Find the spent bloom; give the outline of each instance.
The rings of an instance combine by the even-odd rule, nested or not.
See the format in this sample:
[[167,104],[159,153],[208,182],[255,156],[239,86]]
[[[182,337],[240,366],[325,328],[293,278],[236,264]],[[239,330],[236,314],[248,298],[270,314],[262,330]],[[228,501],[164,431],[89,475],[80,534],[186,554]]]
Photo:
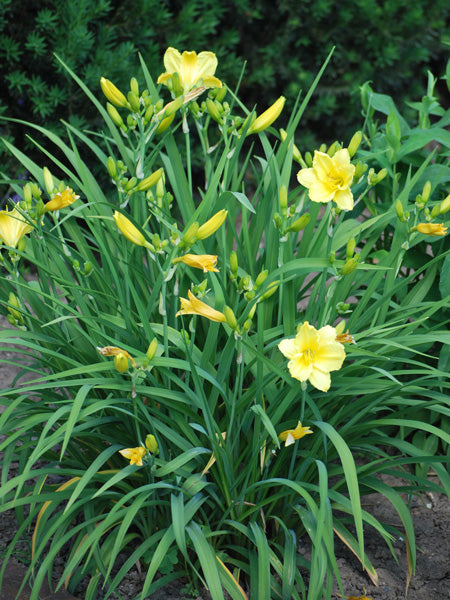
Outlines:
[[121,355],[131,362],[133,366],[136,366],[136,363],[132,356],[125,350],[121,348],[113,346],[107,346],[103,347],[97,347],[98,352],[103,356],[107,356],[108,357],[112,356],[116,357]]
[[16,248],[23,236],[32,231],[33,226],[28,223],[17,208],[15,208],[11,211],[5,210],[0,211],[0,239],[5,245]]
[[70,187],[66,187],[66,189],[61,192],[54,194],[50,201],[45,204],[44,208],[45,212],[59,210],[68,206],[75,202],[80,196],[76,195]]
[[444,227],[443,223],[438,224],[428,223],[419,223],[412,229],[426,235],[437,236],[442,236],[446,235],[447,231],[447,227]]
[[177,312],[175,316],[184,315],[190,315],[190,314],[203,316],[215,322],[226,322],[226,318],[224,314],[212,308],[194,296],[190,290],[188,290],[188,299],[180,298],[181,309]]
[[222,82],[214,76],[218,63],[216,55],[210,51],[203,51],[198,54],[194,51],[185,51],[181,54],[177,49],[170,47],[166,51],[164,57],[164,64],[166,71],[159,76],[157,82],[167,86],[173,74],[178,73],[181,85],[185,94],[189,92],[193,87],[200,86],[207,88],[222,87]]
[[317,151],[314,152],[313,164],[312,168],[301,169],[297,175],[298,182],[309,189],[309,196],[312,201],[317,202],[326,203],[332,200],[336,203],[339,208],[343,210],[351,210],[353,207],[353,195],[350,189],[353,179],[355,171],[355,166],[350,163],[350,156],[347,148],[340,149],[331,157],[325,153]]
[[295,429],[285,430],[279,434],[279,440],[285,442],[285,446],[288,446],[292,444],[297,440],[303,437],[308,434],[312,434],[313,432],[309,426],[303,427],[299,420]]
[[217,259],[217,255],[204,255],[186,254],[184,255],[173,259],[172,263],[176,264],[177,263],[182,262],[187,265],[196,268],[202,269],[205,273],[209,271],[218,272],[218,270],[216,267]]
[[322,391],[328,391],[331,383],[330,372],[340,369],[346,356],[343,345],[336,341],[336,329],[328,325],[318,330],[305,321],[298,331],[296,337],[282,340],[278,346],[283,355],[289,359],[288,368],[292,377],[303,382],[309,380],[312,385]]
[[147,452],[147,448],[141,446],[133,448],[127,448],[119,451],[120,454],[130,461],[130,465],[136,464],[138,466],[143,466],[143,458]]

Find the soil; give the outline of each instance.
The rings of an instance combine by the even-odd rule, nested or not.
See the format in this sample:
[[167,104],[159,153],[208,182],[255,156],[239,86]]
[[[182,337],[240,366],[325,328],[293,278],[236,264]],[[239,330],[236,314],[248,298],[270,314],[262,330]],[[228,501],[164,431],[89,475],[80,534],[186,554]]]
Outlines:
[[[411,510],[416,530],[416,542],[418,550],[416,571],[407,588],[408,577],[405,540],[401,537],[393,543],[398,565],[381,538],[371,530],[366,531],[366,552],[378,574],[378,586],[374,585],[362,570],[360,564],[348,548],[338,540],[336,544],[336,553],[346,597],[365,597],[369,600],[450,600],[450,504],[445,496],[438,494],[429,494],[421,498],[413,497],[411,504]],[[28,547],[25,540],[21,554],[8,562],[0,592],[0,600],[29,600],[29,591],[27,587],[17,596],[26,572],[26,552]],[[365,506],[380,520],[401,529],[398,515],[388,501],[382,496],[374,495],[364,498]],[[21,368],[9,362],[17,362],[17,352],[0,352],[0,389],[9,387]],[[2,550],[6,550],[15,533],[17,524],[13,510],[0,514],[0,565],[2,560]],[[119,589],[121,600],[138,600],[143,575],[135,568],[129,574]],[[194,597],[183,593],[186,581],[177,581],[151,595],[151,600],[186,600]],[[83,600],[84,595],[81,590],[74,596],[63,590],[53,592],[46,586],[41,591],[40,600]],[[210,596],[204,591],[196,600],[207,600]],[[306,545],[299,548],[300,553],[309,554],[309,549]],[[0,317],[0,328],[9,326],[5,319]],[[342,597],[336,591],[332,600],[337,600]],[[116,600],[119,596],[113,596],[110,600]]]

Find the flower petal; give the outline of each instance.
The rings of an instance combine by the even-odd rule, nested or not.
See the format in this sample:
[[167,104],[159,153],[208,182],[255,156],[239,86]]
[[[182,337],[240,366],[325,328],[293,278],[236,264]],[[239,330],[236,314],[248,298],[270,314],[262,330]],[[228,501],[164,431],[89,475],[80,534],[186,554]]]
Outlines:
[[305,168],[300,170],[297,174],[297,179],[302,186],[309,188],[318,181],[317,176],[315,169],[311,168]]
[[353,210],[353,195],[349,188],[348,188],[344,190],[337,190],[334,196],[334,200],[339,208],[342,210]]
[[328,179],[328,175],[332,167],[332,160],[328,154],[319,151],[315,151],[313,161],[313,167],[316,172],[319,179],[324,181]]
[[288,368],[292,377],[302,382],[307,381],[310,377],[313,371],[313,364],[304,360],[302,355],[298,355],[292,359],[288,363]]
[[169,47],[166,51],[164,55],[164,65],[167,72],[169,74],[176,72],[180,73],[181,67],[182,57],[179,51],[173,47]]
[[294,337],[289,339],[283,339],[278,345],[279,349],[286,358],[292,359],[298,352]]
[[295,339],[296,347],[298,352],[302,353],[306,350],[316,351],[319,339],[318,332],[314,327],[310,325],[308,321],[305,321],[300,328]]
[[324,372],[317,368],[314,368],[309,378],[310,383],[316,388],[324,392],[328,391],[331,384],[331,378],[328,372]]
[[334,199],[335,195],[335,188],[327,181],[316,180],[316,182],[310,187],[309,192],[309,196],[311,200],[315,202],[326,203]]

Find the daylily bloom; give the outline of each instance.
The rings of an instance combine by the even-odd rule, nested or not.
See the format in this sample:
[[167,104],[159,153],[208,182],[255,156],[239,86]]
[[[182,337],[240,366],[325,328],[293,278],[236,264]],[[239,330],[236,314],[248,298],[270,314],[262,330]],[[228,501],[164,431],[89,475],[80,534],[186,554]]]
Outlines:
[[115,210],[113,217],[116,224],[118,228],[121,232],[128,240],[137,245],[146,247],[152,249],[151,245],[147,241],[143,235],[133,224],[129,219],[122,214]]
[[180,298],[181,309],[174,316],[194,314],[202,316],[216,322],[226,322],[226,318],[224,314],[212,308],[205,303],[195,297],[189,289],[188,292],[188,299]]
[[204,255],[186,254],[183,256],[172,259],[172,263],[177,264],[175,263],[183,262],[189,266],[201,269],[205,272],[211,271],[218,272],[218,269],[214,267],[216,267],[217,259],[217,255]]
[[24,218],[17,208],[15,208],[11,211],[6,210],[0,211],[0,239],[5,245],[16,248],[23,236],[32,231],[33,227]]
[[303,382],[309,380],[312,385],[322,391],[328,391],[331,383],[330,372],[341,368],[346,355],[342,344],[336,341],[336,329],[328,325],[317,330],[306,321],[299,329],[295,338],[282,340],[278,346],[279,350],[289,359],[288,366],[291,376]]
[[299,420],[295,429],[286,430],[280,433],[278,437],[280,441],[284,441],[286,446],[293,444],[296,440],[300,439],[308,434],[312,434],[314,432],[308,426],[304,428]]
[[419,223],[412,229],[426,235],[437,236],[442,236],[446,235],[447,231],[447,227],[444,227],[443,223],[438,224],[428,223]]
[[138,466],[143,466],[143,458],[147,452],[146,448],[142,446],[132,448],[127,448],[119,451],[120,454],[130,461],[130,465],[136,464]]
[[200,86],[207,88],[222,87],[222,82],[217,78],[214,75],[218,63],[216,55],[212,52],[208,51],[203,51],[198,54],[194,51],[185,51],[181,54],[177,49],[170,47],[166,50],[164,57],[164,64],[166,71],[158,77],[157,83],[161,83],[166,86],[175,72],[179,74],[180,83],[184,93],[189,92],[193,87]]
[[325,153],[317,151],[314,152],[313,167],[300,170],[297,175],[298,182],[309,189],[309,196],[312,201],[317,202],[326,203],[332,200],[336,203],[339,208],[343,210],[351,210],[353,207],[353,195],[350,189],[353,179],[355,171],[355,166],[350,163],[350,156],[347,148],[339,150],[331,157]]
[[54,195],[50,201],[45,204],[44,208],[45,212],[59,210],[68,206],[75,202],[80,196],[76,195],[70,187],[66,187],[66,189],[62,192],[58,192]]

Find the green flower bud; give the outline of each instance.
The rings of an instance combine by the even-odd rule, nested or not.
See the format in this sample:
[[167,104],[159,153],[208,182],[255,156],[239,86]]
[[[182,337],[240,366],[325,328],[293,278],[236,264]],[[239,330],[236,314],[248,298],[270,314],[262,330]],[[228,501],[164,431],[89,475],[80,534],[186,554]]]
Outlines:
[[124,124],[123,120],[116,108],[110,103],[108,102],[106,105],[107,111],[112,120],[115,125],[121,128],[125,127]]
[[238,329],[238,324],[235,316],[233,311],[229,306],[225,306],[223,310],[223,313],[225,316],[227,324],[235,331],[239,330]]
[[330,145],[330,146],[327,152],[327,154],[331,157],[333,157],[337,151],[341,149],[341,145],[336,141]]
[[146,126],[151,119],[154,113],[154,106],[152,103],[146,110],[144,117],[144,123]]
[[285,216],[287,215],[287,211],[288,197],[287,187],[283,184],[280,188],[279,193],[279,204],[282,215]]
[[293,222],[287,229],[287,231],[296,232],[298,232],[306,227],[310,221],[311,217],[309,213],[305,213],[300,217]]
[[140,111],[139,97],[136,95],[131,91],[127,93],[127,98],[133,112],[137,113],[141,112]]
[[348,259],[341,269],[340,274],[344,276],[351,274],[357,267],[358,263],[357,257],[353,257],[355,258]]
[[353,157],[358,149],[362,139],[362,133],[361,131],[357,131],[352,137],[348,146],[348,150],[350,157]]
[[184,246],[189,246],[193,244],[196,238],[196,235],[199,228],[199,224],[198,222],[194,222],[189,227],[183,236],[181,242]]
[[312,167],[313,162],[313,158],[311,152],[307,151],[305,154],[305,161],[308,168]]
[[280,214],[279,213],[275,213],[273,219],[274,219],[274,223],[278,230],[279,229],[280,229],[282,225],[282,218]]
[[265,293],[261,296],[261,301],[265,300],[271,297],[277,290],[279,286],[279,281],[273,281],[268,287],[268,288]]
[[238,262],[237,255],[235,251],[230,252],[230,261],[229,259],[230,265],[230,270],[232,274],[236,277],[238,272]]
[[145,445],[148,451],[153,454],[156,455],[159,453],[159,449],[158,444],[154,435],[150,434],[149,433],[146,437],[145,441]]
[[27,206],[27,208],[31,208],[32,198],[32,193],[30,183],[26,183],[23,188],[23,193],[25,202]]
[[179,96],[183,94],[184,90],[181,84],[180,78],[178,73],[176,72],[175,71],[172,75],[171,79],[172,87],[172,91],[174,92],[175,96]]
[[206,108],[208,113],[211,117],[214,120],[219,123],[221,123],[222,119],[221,115],[215,102],[209,98],[207,98],[206,101]]
[[134,77],[132,77],[130,81],[130,88],[134,95],[138,97],[139,97],[139,85],[137,79]]
[[431,190],[431,183],[432,182],[428,181],[424,184],[423,189],[421,196],[422,195],[423,202],[426,203],[428,200],[430,196]]
[[47,167],[44,167],[43,170],[44,182],[47,193],[51,196],[53,193],[55,186],[53,178],[50,171]]
[[114,157],[109,156],[107,159],[107,163],[106,164],[108,172],[112,179],[115,180],[117,177],[117,171],[116,164],[113,158]]
[[84,275],[88,277],[93,270],[93,266],[92,262],[88,261],[87,260],[84,264]]
[[146,354],[147,359],[150,361],[153,359],[156,353],[158,346],[158,342],[156,338],[153,338],[148,347]]
[[403,222],[405,221],[405,217],[402,203],[400,199],[397,199],[394,206],[395,206],[395,211],[399,220]]
[[356,241],[355,238],[350,238],[347,243],[346,250],[346,254],[347,258],[351,258],[353,256],[356,245]]
[[360,162],[358,162],[355,167],[354,180],[355,182],[359,181],[359,180],[366,171],[368,167],[368,165],[364,163]]
[[125,184],[125,189],[126,191],[130,191],[132,189],[137,185],[138,181],[136,177],[131,177],[128,181],[126,185]]
[[439,214],[443,214],[447,213],[450,209],[450,193],[441,203],[439,206]]
[[260,272],[256,279],[254,284],[253,289],[256,290],[263,284],[266,279],[268,275],[268,270],[264,270]]
[[116,369],[119,373],[124,373],[129,370],[128,369],[128,358],[122,353],[120,353],[114,356],[114,365]]
[[39,188],[36,183],[32,182],[30,182],[30,186],[32,194],[33,197],[37,200],[41,199],[41,192]]

